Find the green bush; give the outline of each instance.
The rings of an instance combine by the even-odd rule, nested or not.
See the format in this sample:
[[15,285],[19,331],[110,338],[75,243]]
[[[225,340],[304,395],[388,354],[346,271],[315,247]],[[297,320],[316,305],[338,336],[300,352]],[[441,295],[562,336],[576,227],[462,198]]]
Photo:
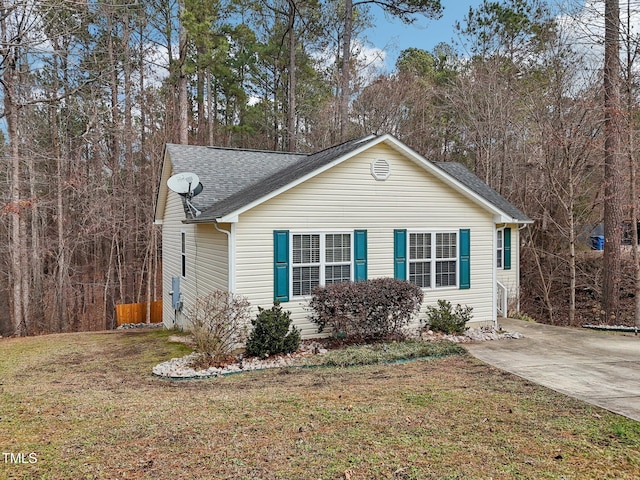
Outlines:
[[334,336],[350,341],[378,341],[390,338],[400,338],[404,336],[403,330],[409,323],[412,317],[418,313],[423,299],[423,293],[420,287],[411,282],[390,278],[377,278],[365,281],[336,283],[325,287],[316,287],[309,305],[312,312],[310,319],[318,325],[318,332],[322,333],[325,328],[329,328]]
[[459,303],[453,310],[451,303],[448,301],[440,299],[438,302],[438,307],[430,306],[427,307],[428,326],[431,330],[441,332],[448,334],[460,334],[464,332],[469,328],[465,324],[471,320],[473,307],[467,306],[462,307]]
[[259,312],[256,318],[251,321],[253,328],[246,345],[246,353],[250,356],[264,357],[280,353],[293,353],[299,348],[301,340],[300,332],[295,326],[291,328],[290,312],[282,310],[279,302],[275,302],[272,308],[266,310],[258,306]]

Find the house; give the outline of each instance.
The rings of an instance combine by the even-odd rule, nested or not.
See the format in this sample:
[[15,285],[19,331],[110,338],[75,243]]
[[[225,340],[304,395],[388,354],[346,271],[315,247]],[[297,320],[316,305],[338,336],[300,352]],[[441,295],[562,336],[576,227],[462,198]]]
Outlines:
[[[258,306],[269,308],[275,299],[282,302],[305,337],[316,336],[316,326],[308,321],[308,299],[313,286],[378,277],[393,276],[415,282],[425,289],[421,317],[428,306],[442,299],[473,307],[473,324],[495,323],[509,308],[517,308],[519,285],[519,233],[531,220],[459,163],[431,163],[389,134],[350,141],[312,154],[301,154],[166,144],[154,221],[162,226],[163,282],[163,321],[167,327],[184,326],[184,308],[214,289],[224,289],[246,297],[256,311]],[[189,199],[170,190],[166,183],[174,173],[195,172],[203,186],[201,193]]]

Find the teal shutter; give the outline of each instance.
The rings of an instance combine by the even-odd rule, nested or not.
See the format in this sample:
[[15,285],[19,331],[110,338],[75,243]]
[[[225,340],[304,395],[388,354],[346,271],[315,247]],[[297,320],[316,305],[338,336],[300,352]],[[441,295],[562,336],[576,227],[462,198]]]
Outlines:
[[470,229],[462,229],[459,231],[460,243],[460,278],[459,289],[470,289]]
[[394,278],[398,279],[407,280],[406,254],[406,239],[407,231],[405,230],[396,229],[394,232]]
[[289,301],[289,230],[276,230],[273,232],[274,238],[274,300],[281,302]]
[[504,270],[511,270],[511,228],[504,228],[503,239],[504,256],[503,265]]
[[367,230],[354,230],[354,281],[358,281],[367,280]]

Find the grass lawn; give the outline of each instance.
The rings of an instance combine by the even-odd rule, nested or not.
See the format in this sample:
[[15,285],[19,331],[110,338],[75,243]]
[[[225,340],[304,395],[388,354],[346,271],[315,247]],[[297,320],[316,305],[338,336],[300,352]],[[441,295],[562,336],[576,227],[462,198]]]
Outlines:
[[513,478],[632,479],[640,478],[640,424],[503,373],[466,355],[380,366],[270,370],[195,381],[170,381],[150,375],[153,365],[186,352],[183,345],[167,342],[169,332],[129,331],[125,332],[70,334],[0,340],[0,479],[22,479],[509,479]]

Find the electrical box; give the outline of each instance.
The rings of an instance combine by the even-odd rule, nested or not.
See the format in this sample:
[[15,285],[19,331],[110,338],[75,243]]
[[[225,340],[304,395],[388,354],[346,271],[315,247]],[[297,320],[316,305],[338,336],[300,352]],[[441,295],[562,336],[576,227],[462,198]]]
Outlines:
[[182,306],[182,295],[180,289],[180,277],[172,277],[172,289],[170,293],[171,295],[172,306],[174,310],[181,310]]

